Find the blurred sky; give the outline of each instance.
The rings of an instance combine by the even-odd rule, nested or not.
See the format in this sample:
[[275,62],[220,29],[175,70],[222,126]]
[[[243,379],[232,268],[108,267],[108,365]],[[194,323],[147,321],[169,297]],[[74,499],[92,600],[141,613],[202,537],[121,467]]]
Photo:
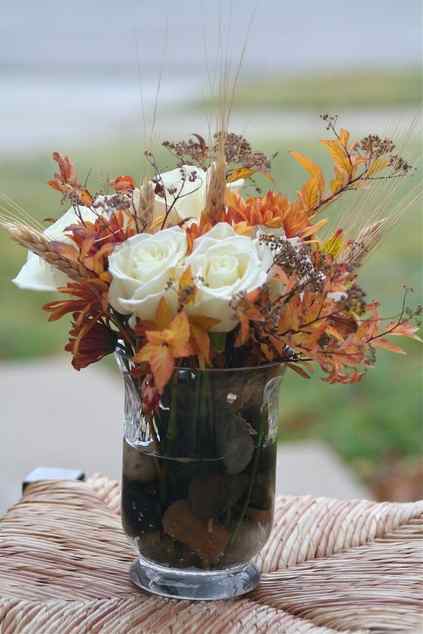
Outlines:
[[3,63],[27,63],[45,66],[56,64],[98,64],[135,66],[137,56],[136,38],[139,43],[140,59],[143,66],[156,66],[162,56],[165,40],[167,44],[166,60],[170,67],[204,68],[206,39],[211,59],[217,47],[220,19],[224,24],[226,32],[235,52],[242,47],[250,17],[255,8],[254,21],[248,43],[246,65],[262,69],[293,68],[366,63],[370,65],[412,63],[420,58],[422,43],[422,0],[356,0],[352,2],[333,0],[287,2],[283,0],[208,0],[125,0],[118,2],[114,0],[75,0],[71,2],[15,0],[2,6],[0,31],[0,58]]
[[160,102],[161,107],[191,98],[200,92],[210,92],[206,70],[218,67],[219,50],[238,61],[252,18],[242,75],[279,71],[296,73],[311,69],[395,67],[420,64],[422,55],[422,0],[356,0],[352,3],[333,0],[287,2],[283,0],[156,0],[152,1],[132,0],[73,0],[69,2],[16,0],[2,3],[0,25],[0,156],[16,152],[36,151],[119,132],[127,134],[136,113],[140,114],[141,88],[146,109],[152,109],[159,72],[163,68]]

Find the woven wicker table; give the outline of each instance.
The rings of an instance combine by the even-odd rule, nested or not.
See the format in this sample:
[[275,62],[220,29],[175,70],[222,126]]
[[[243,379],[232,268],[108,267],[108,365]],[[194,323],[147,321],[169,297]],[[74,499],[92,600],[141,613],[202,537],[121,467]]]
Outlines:
[[259,561],[263,574],[258,590],[245,597],[227,602],[196,602],[169,600],[142,593],[129,583],[128,568],[134,557],[119,524],[119,484],[97,475],[85,483],[63,481],[41,482],[28,486],[21,501],[10,510],[0,523],[0,633],[62,634],[73,633],[223,634],[259,632],[320,634],[339,632],[423,632],[423,503],[396,504],[303,497],[283,497],[278,499],[274,531]]

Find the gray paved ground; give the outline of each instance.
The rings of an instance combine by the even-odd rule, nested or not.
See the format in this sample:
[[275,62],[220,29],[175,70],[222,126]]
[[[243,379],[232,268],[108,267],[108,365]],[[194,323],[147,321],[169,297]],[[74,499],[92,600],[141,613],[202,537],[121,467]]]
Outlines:
[[[71,368],[67,359],[59,357],[31,363],[0,363],[0,399],[1,407],[0,440],[0,513],[15,502],[20,494],[20,484],[25,474],[38,466],[80,468],[87,473],[102,472],[119,479],[121,454],[121,426],[123,407],[123,392],[119,379],[106,369],[91,367],[78,373]],[[325,445],[311,443],[285,444],[279,448],[278,475],[278,491],[285,494],[308,494],[347,498],[369,497],[369,493],[353,479],[352,474]]]

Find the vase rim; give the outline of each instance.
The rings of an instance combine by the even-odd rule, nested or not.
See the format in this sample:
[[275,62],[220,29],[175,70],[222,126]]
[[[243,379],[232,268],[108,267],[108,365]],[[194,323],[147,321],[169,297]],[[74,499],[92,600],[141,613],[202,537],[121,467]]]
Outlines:
[[244,372],[249,372],[263,369],[264,370],[278,367],[279,366],[284,369],[288,362],[276,362],[253,366],[232,367],[216,368],[192,368],[180,366],[175,366],[174,371],[185,370],[189,370],[198,373],[218,373],[235,372],[239,373]]
[[[238,372],[236,373],[250,372],[258,370],[268,370],[279,367],[284,371],[289,363],[294,363],[290,361],[285,361],[271,362],[264,364],[253,366],[230,367],[218,368],[193,368],[181,366],[175,366],[172,374],[179,371],[190,371],[198,374],[221,373]],[[115,349],[115,355],[129,359],[129,358],[124,349],[118,344]]]

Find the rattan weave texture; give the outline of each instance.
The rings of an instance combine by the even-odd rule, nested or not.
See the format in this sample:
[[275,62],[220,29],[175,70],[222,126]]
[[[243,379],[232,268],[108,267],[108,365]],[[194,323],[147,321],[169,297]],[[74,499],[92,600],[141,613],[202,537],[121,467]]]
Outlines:
[[340,632],[423,632],[423,502],[404,504],[377,503],[361,500],[351,501],[306,497],[280,497],[277,502],[276,520],[272,536],[258,562],[263,572],[259,588],[245,598],[224,602],[205,603],[169,600],[144,594],[133,587],[128,580],[128,567],[134,557],[120,525],[118,483],[96,475],[86,483],[58,481],[37,483],[28,487],[22,500],[9,511],[0,523],[0,633],[5,634],[84,634],[88,632],[106,634],[221,634],[278,633],[320,634]]

